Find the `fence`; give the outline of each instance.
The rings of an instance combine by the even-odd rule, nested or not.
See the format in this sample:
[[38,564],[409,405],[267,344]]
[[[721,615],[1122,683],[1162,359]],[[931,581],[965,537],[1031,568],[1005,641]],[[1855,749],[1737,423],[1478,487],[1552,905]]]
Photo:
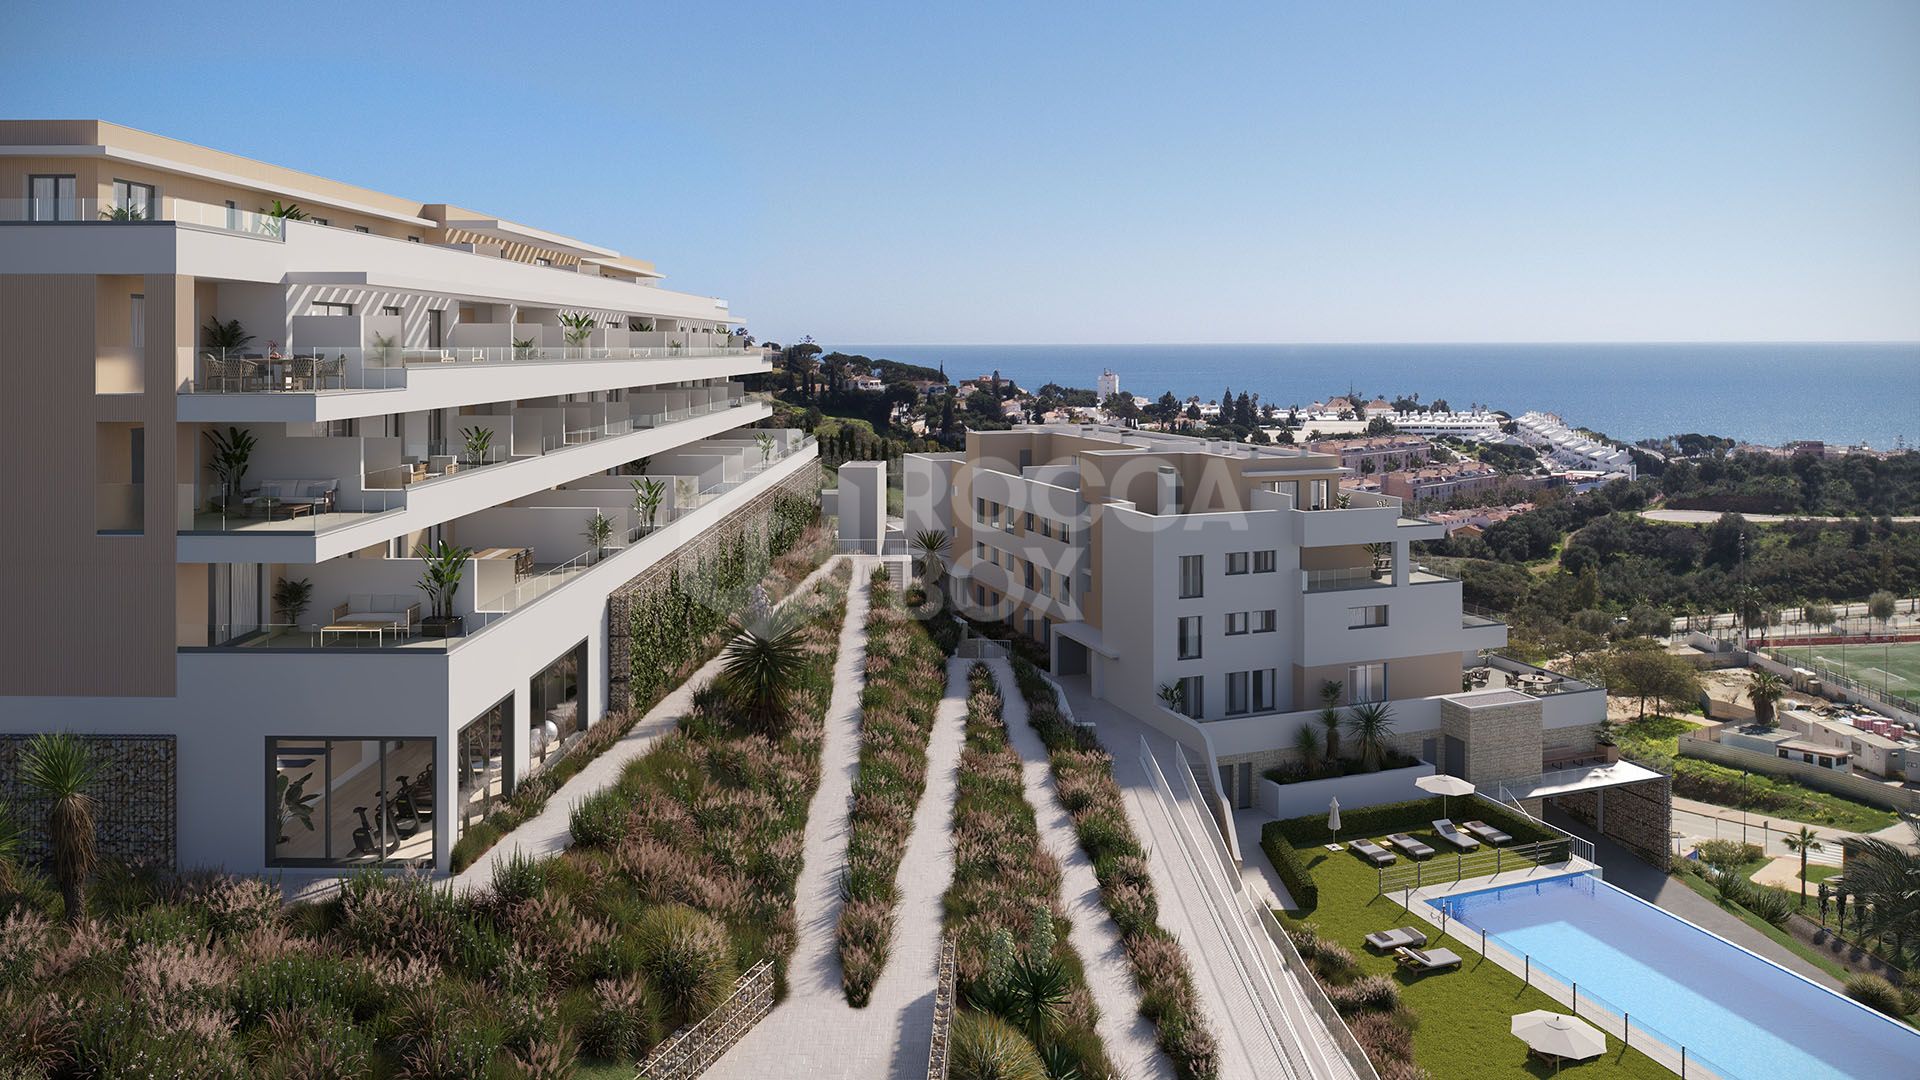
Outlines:
[[760,960],[739,979],[728,998],[704,1018],[658,1045],[640,1065],[636,1080],[694,1080],[742,1038],[772,1008],[774,992],[774,971],[770,960]]
[[1920,793],[1804,762],[1781,758],[1713,741],[1696,732],[1686,732],[1678,741],[1679,756],[1704,760],[1749,772],[1778,777],[1845,797],[1902,813],[1920,813]]
[[1010,643],[1006,640],[969,636],[957,643],[955,658],[981,660],[1004,659],[1011,655]]
[[[1270,910],[1246,891],[1235,865],[1217,831],[1201,825],[1211,844],[1196,841],[1188,825],[1191,821],[1143,735],[1140,745],[1141,760],[1172,825],[1178,847],[1194,869],[1206,902],[1230,940],[1228,947],[1255,968],[1238,973],[1251,985],[1261,1005],[1277,1052],[1285,1059],[1290,1072],[1297,1077],[1355,1077],[1361,1080],[1379,1080],[1373,1065]],[[1184,749],[1175,743],[1175,774],[1189,801],[1199,802]],[[1317,1024],[1329,1037],[1323,1041],[1312,1029]],[[1339,1056],[1329,1056],[1328,1041]],[[1264,938],[1270,948],[1258,944]]]
[[949,1073],[949,1038],[956,997],[957,971],[955,940],[950,936],[944,936],[941,943],[934,1000],[934,1010],[927,1071],[927,1080],[947,1080]]
[[1545,866],[1559,866],[1571,863],[1576,858],[1571,837],[1471,852],[1457,851],[1453,860],[1430,857],[1424,860],[1409,858],[1407,865],[1384,866],[1377,869],[1377,895],[1438,884],[1450,883],[1480,877],[1495,877],[1509,870],[1528,871]]
[[[1583,1019],[1688,1080],[1735,1080],[1734,1074],[1694,1053],[1682,1042],[1595,994],[1581,991],[1577,982],[1528,954],[1511,951],[1481,930],[1462,925],[1452,928],[1451,937],[1471,950],[1477,947],[1481,955],[1568,1008],[1571,1014]],[[1448,935],[1451,916],[1443,901],[1438,905],[1415,899],[1410,903],[1421,908],[1420,914]],[[1606,887],[1595,880],[1593,887]],[[1414,908],[1403,902],[1409,912]]]
[[1812,670],[1824,689],[1838,690],[1854,697],[1874,700],[1912,714],[1920,714],[1920,699],[1894,694],[1886,684],[1876,687],[1850,677],[1812,660],[1810,646],[1807,655],[1797,656],[1768,647],[1761,650],[1767,658],[1790,669],[1798,667]]

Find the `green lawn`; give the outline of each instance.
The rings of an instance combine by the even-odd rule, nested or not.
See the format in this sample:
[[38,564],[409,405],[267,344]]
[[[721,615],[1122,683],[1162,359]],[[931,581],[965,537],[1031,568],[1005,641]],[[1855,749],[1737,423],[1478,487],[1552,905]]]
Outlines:
[[1843,867],[1814,863],[1809,863],[1801,879],[1810,883],[1818,883],[1839,875]]
[[1920,642],[1841,645],[1793,646],[1776,650],[1784,657],[1791,657],[1794,663],[1810,667],[1824,667],[1867,685],[1904,697],[1920,697]]
[[[1391,957],[1364,950],[1365,934],[1412,924],[1432,933],[1433,928],[1406,914],[1394,900],[1375,896],[1376,872],[1349,852],[1330,852],[1321,847],[1303,846],[1296,849],[1308,865],[1321,892],[1317,909],[1300,912],[1296,919],[1312,924],[1322,938],[1337,941],[1355,953],[1364,974],[1387,974],[1399,984],[1402,1001],[1421,1021],[1413,1035],[1414,1062],[1437,1080],[1549,1076],[1552,1067],[1528,1059],[1524,1045],[1510,1034],[1511,1016],[1534,1008],[1563,1012],[1565,1007],[1449,936],[1431,944],[1451,948],[1466,960],[1460,970],[1413,976],[1399,970]],[[1574,1077],[1643,1077],[1649,1080],[1670,1080],[1672,1073],[1651,1059],[1609,1037],[1607,1054],[1590,1062],[1568,1065],[1561,1072]],[[1431,844],[1440,844],[1429,829],[1406,829]]]

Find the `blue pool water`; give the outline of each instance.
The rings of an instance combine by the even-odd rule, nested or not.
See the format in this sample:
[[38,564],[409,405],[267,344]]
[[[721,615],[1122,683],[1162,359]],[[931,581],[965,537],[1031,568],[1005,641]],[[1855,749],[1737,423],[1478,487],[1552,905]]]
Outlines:
[[1595,995],[1614,1011],[1630,1013],[1637,1031],[1644,1024],[1736,1080],[1887,1080],[1920,1076],[1920,1033],[1810,982],[1597,879],[1579,875],[1450,896],[1438,902],[1450,918],[1485,933],[1515,955],[1530,955],[1537,971],[1544,964],[1562,982],[1577,982],[1582,1002]]

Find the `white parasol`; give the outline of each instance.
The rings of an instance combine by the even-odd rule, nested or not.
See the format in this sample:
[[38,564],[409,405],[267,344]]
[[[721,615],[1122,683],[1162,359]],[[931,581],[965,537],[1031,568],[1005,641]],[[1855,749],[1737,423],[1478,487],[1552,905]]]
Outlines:
[[1510,1030],[1513,1035],[1522,1039],[1535,1051],[1556,1058],[1556,1073],[1562,1059],[1583,1060],[1601,1055],[1607,1049],[1603,1032],[1576,1018],[1543,1010],[1535,1010],[1512,1017]]
[[1337,834],[1341,826],[1340,809],[1337,797],[1333,797],[1330,801],[1328,820],[1328,826],[1337,841]]
[[1475,790],[1475,785],[1461,778],[1445,774],[1436,774],[1416,779],[1415,784],[1420,789],[1443,796],[1443,816],[1448,816],[1446,798],[1450,796],[1462,796],[1472,794]]

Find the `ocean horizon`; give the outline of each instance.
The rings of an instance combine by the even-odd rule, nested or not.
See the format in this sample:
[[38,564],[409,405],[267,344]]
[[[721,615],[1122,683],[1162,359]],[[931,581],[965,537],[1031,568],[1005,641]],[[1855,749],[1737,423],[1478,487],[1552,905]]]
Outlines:
[[1101,371],[1111,368],[1136,397],[1155,398],[1165,391],[1208,400],[1245,391],[1285,408],[1353,390],[1380,397],[1417,394],[1423,403],[1442,398],[1457,409],[1476,402],[1517,414],[1532,409],[1556,413],[1568,421],[1628,441],[1696,432],[1773,445],[1803,438],[1892,449],[1902,438],[1910,448],[1920,436],[1920,342],[1863,343],[1427,344],[1154,344],[978,345],[821,342],[821,348],[942,368],[956,380],[997,371],[1030,390],[1048,382],[1091,389]]

